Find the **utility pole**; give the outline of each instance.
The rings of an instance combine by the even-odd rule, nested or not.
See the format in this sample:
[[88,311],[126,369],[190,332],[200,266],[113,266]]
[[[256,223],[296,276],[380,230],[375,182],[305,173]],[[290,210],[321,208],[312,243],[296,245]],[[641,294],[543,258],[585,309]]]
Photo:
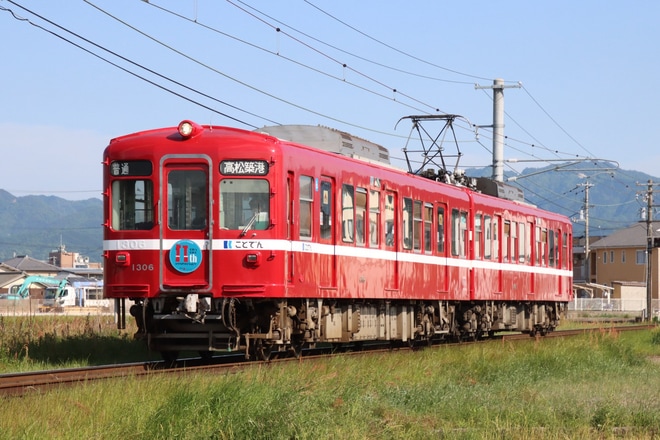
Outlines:
[[475,84],[475,89],[493,89],[493,122],[492,126],[493,130],[493,168],[492,179],[496,181],[503,182],[504,142],[504,94],[503,92],[505,88],[522,87],[521,83],[514,85],[505,86],[503,79],[499,78],[494,80],[492,86],[482,86]]
[[584,266],[586,269],[586,278],[587,283],[591,282],[590,277],[591,272],[590,265],[590,247],[589,224],[589,210],[590,206],[589,201],[589,190],[594,185],[587,181],[583,184],[579,184],[576,186],[583,186],[585,189],[584,216],[585,226],[585,261]]
[[646,287],[646,311],[647,309],[646,320],[650,322],[652,319],[652,304],[653,288],[652,284],[653,266],[653,260],[652,258],[654,245],[653,228],[653,210],[655,206],[653,203],[653,188],[655,184],[649,179],[647,183],[646,197],[647,203],[646,214],[647,236],[647,246]]
[[651,179],[649,179],[647,189],[647,214],[646,218],[647,228],[647,283],[646,287],[647,301],[647,315],[646,319],[650,322],[652,319],[652,261],[653,239],[653,227],[652,223],[653,219],[653,183]]

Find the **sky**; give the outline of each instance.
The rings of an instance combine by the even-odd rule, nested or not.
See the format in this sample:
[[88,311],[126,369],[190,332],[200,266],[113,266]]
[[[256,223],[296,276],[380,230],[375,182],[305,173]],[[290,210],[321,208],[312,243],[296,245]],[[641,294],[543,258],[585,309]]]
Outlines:
[[[325,125],[388,147],[395,165],[405,167],[403,148],[419,149],[419,141],[407,140],[412,128],[408,115],[458,114],[454,127],[461,155],[459,164],[454,157],[448,163],[464,168],[489,166],[492,160],[493,80],[504,79],[505,160],[520,160],[506,165],[505,170],[524,175],[524,169],[588,158],[592,174],[604,165],[595,159],[616,162],[622,171],[636,170],[660,177],[660,151],[652,135],[660,118],[659,1],[605,2],[595,0],[539,2],[513,1],[273,0],[101,0],[54,2],[31,0],[0,0],[0,38],[2,44],[0,118],[1,188],[17,196],[40,194],[76,200],[102,196],[102,152],[113,137],[153,128],[175,126],[185,118],[201,124],[225,125],[252,130],[275,124]],[[454,143],[441,144],[448,157],[457,155]],[[436,122],[424,127],[439,134],[442,126]]]

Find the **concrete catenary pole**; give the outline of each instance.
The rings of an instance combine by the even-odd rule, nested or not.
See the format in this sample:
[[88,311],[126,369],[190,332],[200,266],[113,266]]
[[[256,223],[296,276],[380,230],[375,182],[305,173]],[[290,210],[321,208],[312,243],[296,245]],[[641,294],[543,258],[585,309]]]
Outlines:
[[518,87],[519,88],[523,86],[519,83],[515,85],[504,86],[504,79],[498,78],[493,81],[493,86],[483,86],[475,85],[475,89],[480,89],[493,88],[493,122],[492,126],[493,130],[493,165],[492,179],[503,183],[504,179],[503,165],[504,161],[504,88]]

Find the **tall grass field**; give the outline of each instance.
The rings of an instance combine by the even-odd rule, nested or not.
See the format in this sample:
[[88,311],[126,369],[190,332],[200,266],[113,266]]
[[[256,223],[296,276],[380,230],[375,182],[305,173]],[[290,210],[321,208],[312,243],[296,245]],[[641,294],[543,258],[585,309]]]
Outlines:
[[[290,364],[253,366],[244,371],[212,375],[199,373],[141,378],[126,378],[57,389],[16,398],[0,398],[0,439],[444,439],[651,439],[660,437],[660,329],[639,332],[596,331],[579,337],[508,342],[494,341],[473,345],[449,345],[412,352],[398,351],[372,356],[337,356],[328,360],[303,359]],[[145,347],[98,316],[57,321],[54,330],[49,330],[48,318],[39,318],[25,324],[20,317],[0,320],[0,360],[3,372],[135,360],[145,356]]]

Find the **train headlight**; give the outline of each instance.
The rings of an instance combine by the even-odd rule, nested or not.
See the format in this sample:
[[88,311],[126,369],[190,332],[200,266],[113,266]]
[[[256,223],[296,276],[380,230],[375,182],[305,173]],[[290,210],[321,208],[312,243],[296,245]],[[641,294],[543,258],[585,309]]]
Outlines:
[[181,136],[185,139],[187,139],[199,133],[203,130],[203,127],[193,122],[188,120],[183,120],[185,121],[180,122],[178,126],[178,131]]

